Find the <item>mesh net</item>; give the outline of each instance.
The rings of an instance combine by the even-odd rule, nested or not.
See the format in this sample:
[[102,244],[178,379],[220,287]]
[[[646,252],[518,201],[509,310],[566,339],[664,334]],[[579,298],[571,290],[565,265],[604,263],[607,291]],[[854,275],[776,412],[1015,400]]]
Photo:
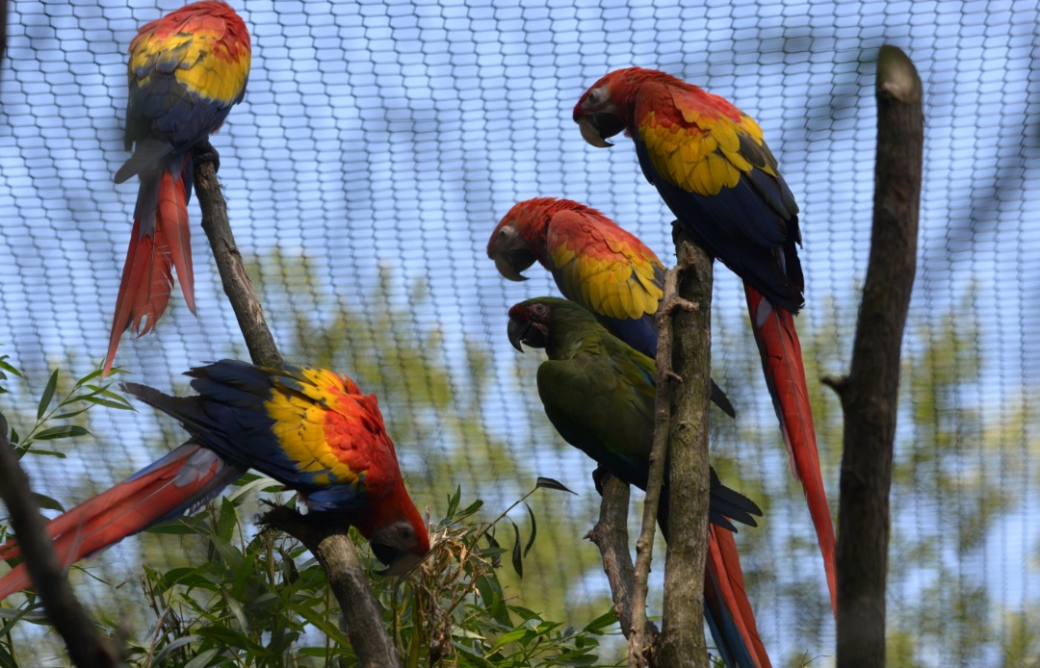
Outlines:
[[[534,196],[565,196],[599,208],[670,260],[670,215],[640,172],[627,139],[608,152],[586,146],[569,116],[581,91],[610,69],[636,64],[668,71],[731,100],[759,122],[801,207],[808,305],[799,321],[827,485],[836,509],[841,409],[817,380],[846,370],[870,236],[875,129],[874,60],[882,42],[903,47],[921,73],[926,96],[926,157],[919,266],[906,339],[893,511],[889,638],[897,665],[1023,665],[1037,651],[1040,605],[1035,514],[1040,438],[1036,377],[1040,369],[1037,308],[1040,194],[1040,16],[1035,2],[910,2],[590,0],[366,0],[339,3],[236,1],[253,37],[253,64],[246,97],[213,140],[233,228],[286,359],[347,372],[380,398],[416,501],[437,511],[456,484],[494,509],[514,500],[539,475],[550,475],[583,494],[535,502],[541,537],[526,578],[514,590],[532,606],[582,624],[605,610],[608,598],[594,546],[582,540],[598,507],[586,459],[557,440],[542,413],[532,380],[538,355],[518,356],[505,339],[506,309],[521,298],[556,293],[549,276],[535,267],[527,284],[506,284],[483,252],[491,229],[514,202]],[[133,182],[114,187],[111,177],[123,161],[127,46],[141,24],[179,5],[125,0],[17,2],[10,5],[8,55],[0,71],[0,344],[30,380],[2,399],[9,420],[30,419],[49,372],[55,365],[79,377],[96,367],[104,352],[137,190]],[[735,424],[715,414],[713,453],[724,476],[769,510],[763,526],[738,536],[763,637],[778,663],[832,654],[833,631],[815,539],[773,417],[736,279],[721,266],[716,273],[713,374],[741,412]],[[182,371],[203,361],[247,356],[191,204],[198,318],[191,317],[177,292],[155,335],[124,339],[117,358],[126,379],[183,391]],[[98,410],[89,418],[96,438],[74,442],[64,460],[40,460],[33,472],[42,490],[69,503],[118,480],[182,438],[181,431],[153,414]],[[100,557],[101,566],[132,571],[148,551],[137,539]]]

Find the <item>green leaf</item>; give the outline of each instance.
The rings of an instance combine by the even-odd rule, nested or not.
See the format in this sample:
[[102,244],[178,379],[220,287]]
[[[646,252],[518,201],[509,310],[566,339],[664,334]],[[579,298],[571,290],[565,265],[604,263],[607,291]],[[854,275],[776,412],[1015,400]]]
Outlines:
[[216,534],[225,541],[229,541],[233,538],[235,528],[237,524],[237,513],[235,505],[226,497],[222,497],[221,504],[216,529]]
[[24,378],[23,374],[15,367],[9,363],[5,361],[9,357],[5,355],[6,356],[0,357],[0,369],[20,378]]
[[309,623],[317,628],[328,636],[332,640],[341,646],[346,647],[350,647],[350,641],[343,631],[338,628],[335,624],[331,623],[327,617],[315,611],[311,606],[302,605],[293,607],[293,610]]
[[37,421],[41,420],[53,398],[57,386],[59,370],[55,369],[49,379],[39,403],[37,415]]
[[34,436],[34,440],[51,440],[89,435],[90,432],[84,427],[77,425],[60,425],[62,426],[51,427],[43,430]]
[[[63,413],[53,416],[52,420],[59,420],[68,419],[79,415],[89,410],[89,407],[85,407],[71,412]],[[62,405],[66,405],[64,401]]]
[[210,660],[218,654],[219,649],[215,648],[211,648],[202,652],[197,655],[190,661],[184,665],[184,668],[206,668],[209,664]]
[[510,522],[514,530],[514,545],[512,549],[512,565],[518,576],[522,578],[523,574],[523,569],[521,547],[521,538],[518,526],[511,519]]
[[487,657],[503,646],[511,642],[516,642],[532,631],[522,626],[505,634],[496,641],[490,650],[485,654],[485,658]]
[[147,528],[146,533],[168,535],[181,535],[196,534],[197,530],[193,527],[182,523],[179,519],[172,521],[166,522]]
[[100,376],[102,372],[102,368],[99,368],[91,372],[85,376],[77,380],[75,386],[80,387],[86,384],[90,381]]
[[41,494],[33,492],[32,495],[40,508],[62,512],[66,511],[65,510],[61,503],[51,497]]
[[536,481],[536,488],[550,489],[567,492],[576,495],[577,494],[559,482],[553,479],[545,477],[538,477]]
[[494,550],[499,550],[499,552],[489,551],[481,551],[482,555],[491,556],[492,567],[497,568],[501,566],[501,559],[497,556],[505,551],[495,537],[493,531],[489,531],[485,536],[490,547]]
[[537,527],[534,513],[528,504],[525,503],[531,522],[531,534],[528,541],[525,546],[523,554],[525,558],[533,545],[537,534]]
[[164,661],[175,650],[183,646],[189,645],[194,642],[201,640],[200,636],[194,635],[188,635],[174,640],[165,645],[155,656],[154,661],[154,665],[158,666],[165,665]]
[[454,517],[455,521],[460,521],[474,514],[484,505],[483,501],[478,499],[464,509],[458,512]]
[[454,494],[448,497],[448,509],[446,513],[446,517],[453,518],[461,498],[461,485],[457,485],[456,489]]
[[605,629],[619,623],[614,609],[610,608],[604,614],[592,621],[583,628],[583,633],[591,633],[601,635]]
[[32,451],[34,455],[41,456],[51,456],[63,459],[67,457],[65,453],[57,451],[47,450],[42,450],[37,448],[33,448]]
[[132,405],[125,402],[118,402],[112,401],[95,396],[85,396],[81,397],[78,397],[77,400],[84,400],[97,405],[123,410],[135,410]]
[[222,560],[230,569],[234,570],[241,567],[243,562],[243,557],[240,551],[226,540],[215,534],[209,536],[209,540],[217,554],[219,554]]
[[[280,491],[284,489],[283,485],[277,481],[267,476],[261,476],[251,481],[238,487],[231,492],[227,497],[228,500],[234,502],[244,495],[254,490],[263,491]],[[272,490],[269,488],[277,488]]]

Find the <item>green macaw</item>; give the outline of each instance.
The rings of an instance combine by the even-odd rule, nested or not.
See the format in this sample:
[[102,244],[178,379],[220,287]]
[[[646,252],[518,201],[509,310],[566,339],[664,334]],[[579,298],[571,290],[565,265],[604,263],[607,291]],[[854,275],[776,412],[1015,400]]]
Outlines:
[[[537,378],[539,395],[550,421],[566,442],[576,446],[616,477],[645,491],[654,431],[654,410],[657,372],[655,362],[608,332],[591,313],[575,303],[560,298],[542,297],[515,304],[509,311],[508,339],[522,353],[522,344],[545,350],[549,358],[538,367]],[[736,530],[731,520],[752,526],[762,513],[754,502],[722,484],[714,470],[710,470],[710,542],[705,583],[705,614],[719,651],[727,666],[761,668],[771,665],[757,631],[755,619],[745,593],[739,560],[731,532]],[[658,521],[667,540],[668,482],[662,490]]]

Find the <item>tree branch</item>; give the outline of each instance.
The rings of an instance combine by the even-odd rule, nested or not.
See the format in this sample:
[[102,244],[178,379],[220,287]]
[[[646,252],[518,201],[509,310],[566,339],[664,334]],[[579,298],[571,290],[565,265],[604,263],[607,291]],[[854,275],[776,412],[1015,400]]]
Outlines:
[[215,151],[207,140],[196,145],[193,150],[195,156],[194,181],[202,214],[202,226],[209,240],[225,292],[236,316],[252,360],[255,364],[277,368],[283,366],[283,359],[277,348],[264,316],[262,307],[256,296],[245,268],[228,220],[226,203],[216,177]]
[[[604,476],[599,480],[602,494],[600,519],[586,537],[594,543],[600,551],[604,570],[607,576],[617,617],[622,631],[626,639],[630,639],[633,632],[632,595],[635,578],[635,571],[629,550],[629,536],[627,527],[630,492],[629,486],[604,470]],[[644,637],[651,639],[647,644],[654,646],[659,635],[656,627],[643,616]]]
[[[365,573],[342,522],[333,522],[314,513],[303,515],[287,508],[276,508],[261,517],[261,522],[281,530],[301,541],[323,565],[331,588],[349,624],[349,635],[360,664],[366,668],[396,668],[399,663]],[[253,362],[258,365],[282,367],[283,360],[265,320],[261,305],[254,292],[228,221],[226,205],[216,177],[215,151],[206,141],[195,146],[194,182],[203,216],[202,225],[209,239],[225,290],[237,318]]]
[[[710,319],[713,276],[711,258],[687,238],[678,224],[674,234],[678,259],[678,295],[673,303],[665,305],[664,317],[677,310],[670,323],[663,317],[661,327],[669,326],[674,340],[670,350],[658,348],[659,375],[670,373],[668,366],[678,371],[682,381],[663,392],[659,379],[658,400],[670,401],[670,417],[666,427],[657,426],[668,438],[669,488],[668,541],[666,558],[663,613],[663,627],[658,665],[678,668],[699,666],[707,668],[708,660],[703,628],[703,588],[708,540],[708,510],[710,485],[708,451],[708,414],[711,391],[710,368]],[[661,360],[669,364],[662,369]]]
[[99,633],[97,627],[72,592],[45,527],[45,522],[32,495],[28,478],[21,468],[13,447],[8,441],[6,421],[0,415],[0,495],[8,510],[12,527],[17,537],[23,560],[49,619],[66,644],[72,663],[83,668],[104,668],[117,666],[118,661],[117,651]]
[[837,554],[838,609],[837,622],[837,665],[841,668],[882,668],[885,664],[885,597],[889,527],[889,498],[898,403],[900,349],[915,275],[923,144],[922,86],[913,63],[896,47],[882,46],[877,67],[878,131],[873,226],[870,252],[849,377],[826,380],[841,398],[844,415],[844,450],[841,469]]
[[[367,668],[379,668],[398,665],[396,650],[383,626],[381,611],[370,591],[366,574],[348,535],[349,527],[333,514],[314,512],[302,515],[285,506],[275,506],[261,517],[261,524],[288,533],[302,542],[316,557],[327,573],[330,587],[340,604],[345,618],[349,638],[362,667]],[[381,632],[373,632],[373,620]],[[358,596],[361,591],[367,592],[368,596]]]

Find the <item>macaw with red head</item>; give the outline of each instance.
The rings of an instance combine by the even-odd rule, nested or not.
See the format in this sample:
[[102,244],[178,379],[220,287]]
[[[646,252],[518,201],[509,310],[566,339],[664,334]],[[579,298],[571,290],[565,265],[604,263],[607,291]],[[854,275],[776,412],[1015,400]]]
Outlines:
[[[623,341],[648,357],[656,358],[658,334],[654,316],[662,299],[665,268],[654,252],[635,236],[595,209],[571,200],[544,197],[523,201],[513,206],[499,222],[488,241],[487,254],[503,277],[513,281],[527,280],[522,272],[537,262],[550,271],[563,295],[594,314],[602,325]],[[732,418],[736,414],[725,393],[712,381],[712,401]]]
[[756,122],[729,102],[673,76],[654,70],[632,67],[609,73],[583,93],[572,115],[586,141],[596,147],[611,147],[608,139],[623,132],[633,139],[643,175],[652,183],[685,230],[705,251],[722,261],[743,279],[750,318],[761,356],[766,381],[796,476],[802,481],[824,561],[832,606],[836,610],[835,544],[833,526],[823,483],[800,346],[793,317],[804,304],[804,279],[796,248],[801,242],[797,205]]
[[[399,575],[414,567],[430,549],[426,527],[405,487],[393,445],[374,396],[363,394],[351,379],[328,370],[299,368],[287,365],[279,369],[259,367],[241,361],[225,360],[187,372],[197,396],[174,397],[145,386],[127,383],[122,387],[139,399],[179,420],[192,437],[184,445],[122,482],[46,524],[60,562],[66,567],[139,531],[200,506],[252,467],[297,492],[311,511],[325,513],[355,527],[368,540],[376,557],[389,567],[380,574]],[[0,577],[0,600],[31,585],[24,563]],[[21,554],[16,539],[0,545],[0,559],[11,559]]]
[[114,175],[117,185],[137,174],[139,187],[131,238],[122,274],[103,372],[110,372],[122,333],[129,328],[140,336],[152,330],[169,303],[175,267],[188,309],[195,313],[188,205],[193,189],[192,147],[202,142],[222,125],[232,107],[243,99],[251,61],[250,34],[240,17],[226,3],[208,0],[191,4],[143,26],[129,47],[127,119],[124,139],[127,150],[134,146],[134,153]]

